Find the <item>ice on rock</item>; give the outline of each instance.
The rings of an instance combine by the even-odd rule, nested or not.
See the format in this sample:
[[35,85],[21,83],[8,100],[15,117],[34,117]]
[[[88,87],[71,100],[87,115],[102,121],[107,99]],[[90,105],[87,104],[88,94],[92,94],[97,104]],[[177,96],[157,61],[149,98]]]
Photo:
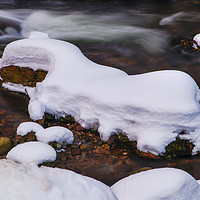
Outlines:
[[11,149],[8,153],[6,158],[10,160],[12,160],[18,163],[29,164],[41,164],[41,163],[54,161],[56,158],[56,151],[50,146],[41,142],[25,142],[27,143],[20,144]]
[[4,160],[0,160],[0,186],[1,199],[8,200],[67,200],[65,199],[74,200],[117,200],[117,198],[109,187],[99,181],[88,177],[77,174],[69,170],[55,168],[31,166],[24,165],[15,163],[12,161],[2,159]]
[[43,142],[47,144],[54,141],[58,142],[60,144],[65,143],[70,144],[72,143],[74,139],[73,134],[70,130],[64,127],[58,126],[52,126],[54,127],[49,127],[44,129],[38,130],[35,135],[36,135],[38,141]]
[[85,128],[97,128],[103,140],[107,140],[111,134],[122,132],[127,135],[130,140],[136,140],[139,150],[146,152],[150,152],[157,155],[165,152],[165,147],[179,136],[182,131],[195,134],[190,134],[188,139],[194,143],[195,147],[193,153],[195,154],[200,148],[200,129],[200,94],[199,89],[194,80],[186,73],[174,70],[159,71],[138,75],[128,75],[123,71],[110,67],[97,64],[86,58],[77,47],[67,42],[43,37],[39,38],[33,34],[31,38],[16,41],[9,44],[5,49],[2,59],[1,66],[5,66],[14,65],[22,67],[29,67],[35,70],[40,68],[49,72],[46,77],[41,83],[36,85],[35,92],[30,96],[29,111],[30,117],[34,120],[42,119],[45,111],[57,117],[70,115]]
[[17,135],[25,136],[27,133],[31,132],[35,132],[35,133],[40,130],[44,130],[44,128],[40,125],[38,123],[32,122],[24,122],[20,124],[17,129]]
[[113,191],[117,196],[119,200],[131,200],[135,199],[140,200],[167,200],[171,199],[182,200],[200,200],[200,186],[196,180],[192,176],[185,172],[179,169],[169,168],[161,168],[159,169],[155,169],[142,172],[135,174],[120,180],[111,187]]

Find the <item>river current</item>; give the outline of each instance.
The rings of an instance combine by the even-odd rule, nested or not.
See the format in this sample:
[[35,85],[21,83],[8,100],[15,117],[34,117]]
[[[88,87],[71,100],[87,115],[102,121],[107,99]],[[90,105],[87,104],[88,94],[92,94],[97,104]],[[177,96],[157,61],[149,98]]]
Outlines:
[[[46,1],[0,0],[0,45],[3,49],[8,43],[18,39],[26,38],[31,31],[41,31],[49,34],[51,38],[61,39],[76,44],[87,57],[98,63],[115,67],[123,70],[130,74],[136,74],[158,70],[168,69],[181,70],[186,72],[194,78],[198,85],[200,85],[200,54],[185,51],[178,46],[176,42],[181,38],[185,38],[192,39],[196,33],[200,33],[200,5],[192,1],[134,1],[134,3],[124,3],[115,1],[98,3],[67,1]],[[26,111],[28,99],[23,96],[14,97],[5,91],[0,91],[0,131],[2,135],[9,135],[11,131],[16,131],[16,128],[20,123],[29,119],[28,115]],[[195,178],[200,179],[200,172],[199,168],[200,160],[197,156],[191,159],[182,159],[171,161],[154,161],[141,159],[137,157],[136,159],[138,164],[135,169],[142,167],[156,167],[171,166],[178,167],[187,171],[192,174]]]

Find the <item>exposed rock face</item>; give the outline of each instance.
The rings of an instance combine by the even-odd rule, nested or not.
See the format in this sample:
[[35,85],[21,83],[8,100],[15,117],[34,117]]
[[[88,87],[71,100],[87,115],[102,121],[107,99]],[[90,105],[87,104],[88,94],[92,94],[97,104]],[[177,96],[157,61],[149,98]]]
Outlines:
[[19,84],[21,84],[25,86],[35,87],[37,82],[42,82],[46,76],[47,72],[48,71],[40,70],[41,69],[34,71],[33,69],[26,67],[10,66],[6,66],[1,69],[1,76],[3,80],[3,82],[9,82]]

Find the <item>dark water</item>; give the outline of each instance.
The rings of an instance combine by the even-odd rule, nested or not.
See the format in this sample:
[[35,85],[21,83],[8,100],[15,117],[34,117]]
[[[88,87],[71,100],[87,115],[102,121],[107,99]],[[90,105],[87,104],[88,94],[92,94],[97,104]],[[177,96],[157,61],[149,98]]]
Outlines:
[[[72,1],[28,1],[0,0],[0,46],[3,47],[10,42],[19,39],[27,37],[31,31],[40,31],[48,33],[51,37],[68,41],[77,45],[85,55],[95,62],[119,68],[130,74],[135,74],[164,69],[171,69],[184,71],[191,75],[196,81],[200,86],[200,55],[197,53],[191,53],[179,48],[174,42],[181,38],[188,38],[192,39],[194,35],[200,32],[200,4],[195,3],[193,0],[187,1],[134,1],[134,3],[112,1],[112,2],[97,3]],[[200,171],[199,169],[200,161],[199,157],[169,161],[157,161],[142,159],[137,156],[130,157],[132,164],[120,163],[117,169],[118,177],[99,177],[95,171],[88,170],[85,174],[98,178],[109,184],[126,175],[142,167],[161,167],[168,166],[181,168],[193,175],[196,179],[200,179]],[[30,120],[26,111],[28,102],[28,98],[0,91],[0,130],[2,135],[10,135],[17,130],[15,129],[21,122]],[[108,167],[105,162],[105,168],[110,168]]]

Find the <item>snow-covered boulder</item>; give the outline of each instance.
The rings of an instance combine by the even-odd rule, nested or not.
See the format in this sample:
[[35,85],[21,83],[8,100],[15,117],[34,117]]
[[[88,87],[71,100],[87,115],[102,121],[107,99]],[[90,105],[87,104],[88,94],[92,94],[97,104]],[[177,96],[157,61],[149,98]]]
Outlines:
[[[113,134],[122,132],[127,135],[130,140],[136,140],[138,148],[144,152],[150,152],[156,155],[164,153],[166,146],[178,137],[183,137],[182,133],[187,134],[187,139],[191,141],[195,146],[193,150],[193,154],[200,150],[200,118],[200,96],[199,89],[194,80],[187,74],[183,72],[172,70],[160,71],[138,75],[128,75],[124,72],[120,70],[106,66],[99,65],[87,59],[76,46],[66,42],[48,38],[46,37],[38,38],[40,34],[36,35],[32,34],[31,38],[16,41],[9,44],[4,51],[1,63],[1,67],[13,65],[23,67],[31,67],[33,70],[42,69],[49,72],[46,77],[41,83],[37,83],[35,90],[27,92],[30,97],[30,101],[28,106],[30,117],[34,120],[42,119],[45,112],[49,113],[57,117],[62,117],[66,115],[70,115],[85,128],[94,128],[98,129],[102,139],[106,140]],[[2,86],[12,90],[16,86],[15,91],[18,86],[5,83]],[[28,88],[24,88],[25,93]],[[22,91],[21,85],[19,91]]]
[[44,143],[49,144],[51,142],[55,141],[59,143],[60,144],[65,143],[70,144],[72,143],[74,139],[73,134],[70,130],[64,127],[58,126],[52,126],[54,127],[49,127],[45,129],[37,131],[36,134],[37,140]]
[[24,136],[28,133],[31,132],[35,132],[35,133],[40,130],[44,130],[44,129],[40,124],[33,122],[24,122],[20,124],[17,129],[17,135]]
[[[198,47],[200,47],[200,34],[198,34],[194,36],[193,40],[197,43],[197,45],[196,44],[194,44],[194,48],[196,48],[197,49]],[[198,46],[197,46],[198,45]]]
[[121,180],[116,183],[111,187],[113,191],[117,196],[119,200],[131,200],[135,199],[140,200],[173,200],[171,199],[178,200],[200,200],[200,186],[198,182],[190,175],[182,170],[171,168],[161,168],[159,169],[155,169],[142,172],[132,175]]
[[50,146],[41,142],[29,142],[21,144],[20,144],[11,149],[8,153],[6,157],[7,159],[12,160],[18,163],[29,164],[40,164],[46,162],[54,161],[56,158],[56,151]]
[[48,144],[51,142],[55,141],[59,143],[60,144],[67,143],[65,144],[70,144],[72,143],[74,139],[72,131],[64,127],[59,126],[55,126],[49,127],[44,129],[42,126],[37,123],[33,122],[24,122],[20,124],[17,129],[17,135],[19,135],[24,136],[30,132],[35,132],[36,137],[38,141]]
[[74,200],[117,200],[117,198],[109,187],[98,181],[94,179],[74,173],[74,172],[67,170],[55,168],[31,166],[25,166],[21,164],[18,164],[8,160],[0,160],[0,191],[2,200],[54,200],[67,200],[65,199]]

